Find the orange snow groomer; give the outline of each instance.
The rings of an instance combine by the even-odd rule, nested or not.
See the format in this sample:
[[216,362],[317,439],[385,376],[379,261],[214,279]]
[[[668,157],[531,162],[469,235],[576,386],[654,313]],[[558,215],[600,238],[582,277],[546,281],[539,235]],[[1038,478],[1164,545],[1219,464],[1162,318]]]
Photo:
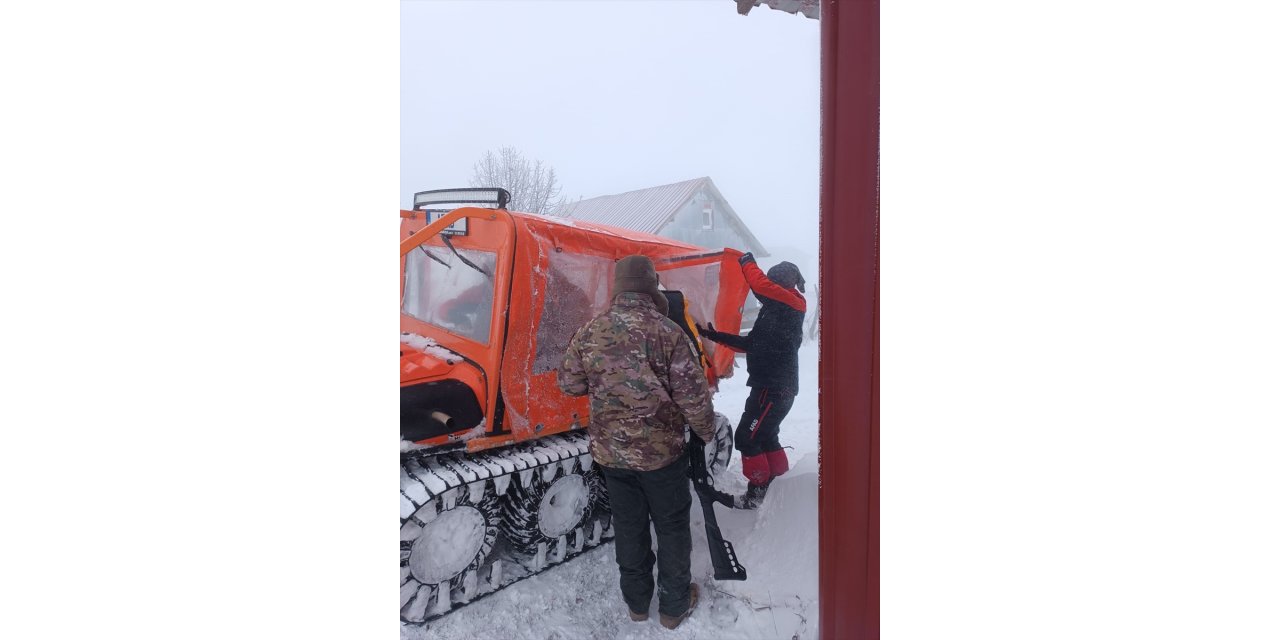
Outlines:
[[[748,287],[736,262],[741,253],[730,249],[714,251],[662,237],[608,226],[504,210],[506,192],[498,188],[419,192],[413,211],[401,211],[401,438],[427,447],[462,447],[475,452],[585,427],[588,413],[587,400],[563,395],[556,383],[556,371],[574,331],[608,307],[614,262],[625,255],[642,254],[655,261],[663,288],[680,294],[689,328],[710,323],[736,333]],[[697,340],[711,385],[732,374],[734,355],[729,349]],[[497,208],[466,206],[455,209],[435,206],[443,200],[453,204],[484,203]]]

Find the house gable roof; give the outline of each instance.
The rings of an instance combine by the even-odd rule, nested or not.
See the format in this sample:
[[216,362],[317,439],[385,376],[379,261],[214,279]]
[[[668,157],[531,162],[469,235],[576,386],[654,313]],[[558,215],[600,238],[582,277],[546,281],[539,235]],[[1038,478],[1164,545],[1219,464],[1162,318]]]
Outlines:
[[705,188],[724,204],[721,218],[728,221],[750,245],[749,249],[762,256],[768,255],[763,246],[740,219],[708,176],[676,183],[593,198],[567,204],[559,214],[563,217],[625,228],[655,234],[665,227],[699,190]]

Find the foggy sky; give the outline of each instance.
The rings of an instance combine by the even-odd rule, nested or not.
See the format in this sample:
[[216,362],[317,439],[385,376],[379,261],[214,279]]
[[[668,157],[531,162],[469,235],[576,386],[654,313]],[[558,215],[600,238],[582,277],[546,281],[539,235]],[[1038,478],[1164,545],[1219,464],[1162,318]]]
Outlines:
[[467,186],[475,163],[485,151],[508,144],[553,166],[568,199],[587,198],[709,176],[766,248],[792,246],[817,259],[819,143],[819,22],[759,6],[744,18],[729,0],[523,1],[472,0],[467,2],[420,0],[401,3],[401,207],[410,208],[413,191]]

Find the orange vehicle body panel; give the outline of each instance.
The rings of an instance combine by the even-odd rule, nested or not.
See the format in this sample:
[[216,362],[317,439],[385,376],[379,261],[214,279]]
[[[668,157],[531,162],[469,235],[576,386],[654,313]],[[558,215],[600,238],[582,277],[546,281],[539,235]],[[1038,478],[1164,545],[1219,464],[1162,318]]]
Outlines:
[[[455,247],[497,251],[496,290],[488,345],[482,345],[401,312],[401,331],[425,336],[472,362],[457,362],[447,372],[437,365],[434,371],[467,384],[476,392],[486,417],[485,431],[466,438],[467,451],[477,451],[586,427],[590,415],[587,398],[566,396],[557,385],[557,370],[572,332],[609,307],[613,262],[626,255],[641,254],[653,259],[665,287],[685,292],[690,301],[690,314],[700,323],[713,322],[720,331],[738,332],[748,287],[736,260],[741,254],[734,250],[715,251],[648,234],[596,224],[497,210],[462,207],[433,224],[424,235],[425,213],[402,211],[402,296],[404,284],[404,255],[421,244],[447,251],[438,236],[424,237],[462,217],[468,218],[468,235],[449,238]],[[708,375],[710,382],[733,375],[734,353],[704,340],[709,359]],[[433,359],[403,345],[402,386],[424,381],[425,363],[416,358]],[[456,434],[417,442],[429,446],[457,442]],[[499,394],[503,405],[502,425],[495,425]]]
[[[504,314],[495,309],[491,319],[488,344],[481,344],[401,312],[401,332],[416,334],[433,339],[441,346],[464,357],[466,361],[456,364],[446,377],[461,381],[474,391],[486,416],[486,423],[491,424],[499,390],[496,378],[492,373],[497,371],[501,362],[503,337],[500,330]],[[459,249],[481,249],[497,252],[497,265],[510,264],[514,234],[510,217],[506,212],[474,208],[464,208],[453,212],[433,226],[444,227],[457,218],[466,217],[472,233],[451,240]],[[413,235],[427,227],[425,212],[402,211],[401,281],[401,296],[404,292],[405,254],[422,244],[443,249],[444,245],[439,236]],[[510,286],[511,270],[499,268],[495,274],[495,290],[502,291]],[[436,446],[456,442],[456,436],[450,435],[418,442],[427,446]],[[418,375],[413,379],[406,378],[405,361],[406,355],[402,355],[401,387],[426,380]],[[414,350],[402,344],[401,353],[408,354]]]

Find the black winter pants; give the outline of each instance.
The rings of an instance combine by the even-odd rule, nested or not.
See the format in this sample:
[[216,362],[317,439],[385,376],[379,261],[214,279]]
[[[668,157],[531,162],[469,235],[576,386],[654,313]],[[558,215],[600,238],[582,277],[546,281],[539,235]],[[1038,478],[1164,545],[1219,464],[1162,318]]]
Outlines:
[[781,423],[791,408],[796,395],[788,390],[780,391],[765,387],[759,389],[751,388],[751,394],[746,401],[742,417],[735,433],[735,446],[745,458],[782,449],[778,439]]
[[657,535],[658,595],[660,614],[677,617],[687,611],[689,600],[691,539],[690,524],[691,499],[687,457],[682,455],[677,461],[666,467],[651,471],[638,471],[601,467],[607,485],[615,532],[615,553],[620,572],[620,585],[626,605],[635,613],[648,613],[654,589],[653,571],[655,555],[651,548],[650,521]]

